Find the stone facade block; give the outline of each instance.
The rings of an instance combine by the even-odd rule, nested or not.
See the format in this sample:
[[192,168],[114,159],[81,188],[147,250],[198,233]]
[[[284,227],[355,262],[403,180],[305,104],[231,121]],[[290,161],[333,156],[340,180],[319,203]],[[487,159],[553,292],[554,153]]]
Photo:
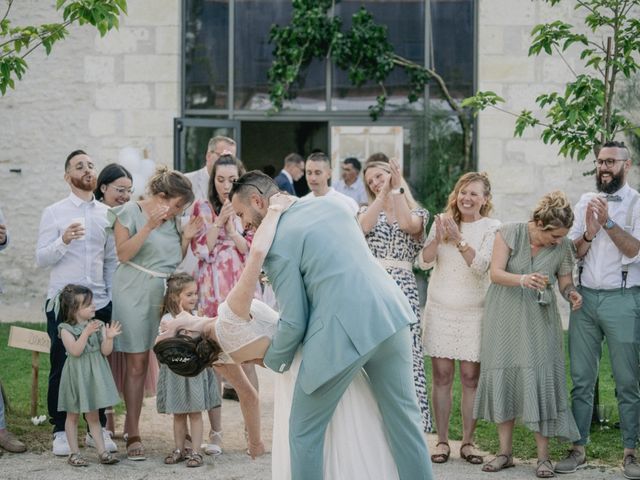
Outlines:
[[169,26],[165,27],[157,27],[155,30],[155,37],[156,54],[170,54],[179,55],[181,46],[180,37],[180,28],[177,26]]
[[487,55],[482,57],[482,61],[479,65],[479,75],[484,81],[497,82],[531,82],[535,79],[533,62],[529,59],[518,56],[496,55]]
[[168,110],[172,110],[177,113],[179,111],[180,107],[179,85],[175,83],[157,83],[155,86],[155,107],[159,109]]
[[488,111],[483,113],[479,121],[479,131],[484,136],[494,139],[509,139],[513,137],[515,122],[515,117],[493,109],[489,109]]
[[120,30],[108,32],[103,38],[98,34],[95,35],[95,50],[98,52],[111,55],[118,55],[128,53],[136,53],[139,49],[139,44],[150,42],[151,32],[149,28],[129,28],[121,26]]
[[107,56],[86,56],[84,60],[84,78],[85,82],[108,83],[113,83],[114,77],[115,61],[113,57]]
[[141,110],[133,111],[124,112],[124,120],[123,124],[124,132],[131,136],[148,137],[152,137],[168,135],[172,135],[173,129],[173,119],[176,114],[174,110]]
[[136,0],[128,3],[128,14],[126,18],[127,25],[132,26],[175,26],[179,25],[180,18],[179,11],[179,3],[175,0]]
[[150,107],[151,103],[151,97],[149,85],[139,84],[118,84],[116,85],[110,85],[96,89],[96,106],[101,109],[127,110],[132,109],[145,109]]
[[481,54],[502,54],[504,51],[504,27],[498,26],[479,26],[478,39],[479,37],[479,48],[482,48]]
[[523,25],[527,26],[533,24],[536,13],[536,3],[529,0],[492,0],[490,1],[479,2],[479,24],[483,25],[492,26],[496,25],[501,26]]
[[178,55],[125,55],[124,60],[124,78],[125,82],[178,82],[179,78],[179,59]]
[[96,137],[100,137],[108,135],[112,135],[117,132],[118,118],[118,114],[114,112],[97,111],[90,114],[89,121],[89,131],[92,136]]

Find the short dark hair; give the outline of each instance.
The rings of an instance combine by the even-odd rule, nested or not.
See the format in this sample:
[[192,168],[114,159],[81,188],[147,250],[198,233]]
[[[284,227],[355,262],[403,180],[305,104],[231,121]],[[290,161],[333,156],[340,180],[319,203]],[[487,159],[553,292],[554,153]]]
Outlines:
[[357,158],[353,157],[348,157],[342,162],[345,164],[349,164],[353,166],[358,172],[360,172],[362,167],[361,163]]
[[126,177],[133,181],[131,173],[123,166],[116,163],[111,163],[103,168],[98,176],[96,190],[95,188],[94,194],[95,198],[100,201],[104,198],[104,194],[101,190],[101,185],[108,185],[120,178]]
[[300,154],[296,153],[290,153],[285,157],[284,162],[285,166],[287,165],[294,164],[299,165],[300,163],[304,163],[304,159]]
[[627,160],[631,158],[630,152],[629,149],[624,142],[625,141],[617,141],[612,140],[605,142],[600,148],[600,149],[605,148],[617,148],[622,149],[626,151]]
[[312,153],[308,156],[307,161],[325,162],[326,163],[330,165],[330,158],[324,152],[318,151],[320,152],[316,152]]
[[[60,322],[67,323],[71,325],[76,325],[77,323],[75,316],[78,310],[82,307],[89,304],[93,298],[93,292],[85,286],[73,284],[67,284],[59,293],[59,314],[58,319]],[[77,298],[81,296],[81,300]]]
[[260,171],[256,170],[252,170],[241,176],[233,185],[229,194],[229,200],[232,200],[233,196],[237,194],[243,197],[251,191],[256,192],[265,199],[280,191],[272,178]]
[[194,377],[196,376],[218,359],[222,350],[218,343],[212,340],[201,336],[194,338],[187,335],[178,335],[159,341],[153,348],[154,352],[159,362],[166,365],[170,370],[178,375],[186,377]]
[[67,171],[69,166],[70,161],[76,156],[81,155],[87,155],[87,153],[80,149],[78,149],[73,151],[68,155],[66,159],[64,169],[65,167],[65,171]]

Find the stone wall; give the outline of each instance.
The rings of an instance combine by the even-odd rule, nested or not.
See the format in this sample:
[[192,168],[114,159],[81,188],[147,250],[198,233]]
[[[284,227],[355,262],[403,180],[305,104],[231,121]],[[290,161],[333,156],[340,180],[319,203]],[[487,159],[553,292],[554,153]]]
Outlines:
[[[543,118],[534,100],[539,94],[554,91],[563,92],[565,83],[573,78],[572,72],[560,57],[543,54],[537,57],[528,57],[532,29],[535,25],[560,18],[569,23],[580,25],[573,6],[576,2],[562,2],[551,8],[544,2],[525,0],[491,0],[479,2],[478,41],[478,67],[479,89],[494,91],[507,101],[501,108],[518,113],[524,109],[532,110],[537,118]],[[582,193],[594,188],[594,178],[582,173],[593,169],[592,156],[581,162],[558,156],[558,145],[545,145],[539,137],[542,128],[527,129],[523,137],[513,138],[515,117],[493,109],[488,109],[479,116],[478,154],[479,168],[488,172],[492,180],[496,209],[495,216],[505,221],[525,220],[539,197],[552,190],[564,190],[574,204]],[[580,72],[579,47],[574,46],[564,56],[573,71]],[[633,173],[630,184],[637,186],[637,172]]]
[[[110,32],[103,39],[91,26],[71,28],[69,37],[55,46],[49,58],[40,50],[28,56],[29,68],[23,80],[16,83],[16,88],[0,99],[0,207],[6,215],[12,243],[0,256],[0,271],[6,292],[1,298],[0,321],[17,308],[33,308],[42,304],[48,281],[48,271],[36,268],[34,254],[41,211],[48,205],[68,195],[68,188],[63,179],[63,165],[68,152],[78,148],[86,150],[96,162],[98,168],[118,159],[119,149],[129,146],[148,149],[151,159],[171,165],[173,161],[173,118],[179,115],[180,2],[176,0],[136,0],[128,2],[128,15],[122,18],[119,31]],[[22,0],[13,4],[10,18],[15,25],[37,24],[58,21],[54,1]],[[21,169],[21,173],[11,173],[9,169]]]

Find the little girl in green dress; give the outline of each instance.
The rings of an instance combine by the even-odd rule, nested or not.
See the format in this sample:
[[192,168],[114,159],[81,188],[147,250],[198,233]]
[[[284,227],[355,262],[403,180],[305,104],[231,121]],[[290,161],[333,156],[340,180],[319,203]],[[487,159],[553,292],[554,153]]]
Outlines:
[[[164,458],[165,464],[173,464],[186,460],[186,467],[199,467],[203,465],[203,457],[200,449],[203,437],[203,425],[202,412],[220,406],[220,398],[215,376],[211,368],[206,368],[196,376],[188,377],[177,375],[163,363],[160,367],[157,389],[157,409],[159,413],[173,414],[174,435],[175,449]],[[165,330],[178,314],[184,310],[193,313],[198,302],[198,290],[194,278],[185,273],[176,273],[168,277],[164,302],[164,313],[158,330]],[[191,447],[184,446],[190,430],[191,432]],[[180,334],[187,335],[191,332],[183,330]]]
[[93,320],[96,308],[91,290],[83,286],[69,284],[64,287],[59,295],[60,314],[61,322],[58,327],[58,332],[67,352],[67,358],[61,376],[59,391],[58,410],[67,412],[65,429],[71,453],[68,458],[68,463],[73,466],[87,466],[88,462],[79,453],[77,433],[79,413],[83,413],[95,442],[101,464],[114,464],[120,461],[105,449],[98,413],[98,409],[115,405],[120,401],[106,356],[111,353],[113,346],[113,338],[121,333],[119,321],[104,325],[101,321]]

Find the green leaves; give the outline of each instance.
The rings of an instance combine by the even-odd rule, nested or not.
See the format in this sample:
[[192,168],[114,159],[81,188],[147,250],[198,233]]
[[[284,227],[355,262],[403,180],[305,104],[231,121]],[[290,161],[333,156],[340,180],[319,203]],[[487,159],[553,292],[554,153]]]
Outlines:
[[[90,24],[98,30],[101,36],[105,35],[108,31],[119,26],[119,15],[127,12],[127,5],[126,0],[56,0],[56,10],[62,10],[62,23],[51,23],[39,25],[12,27],[9,18],[4,18],[0,23],[0,94],[5,95],[7,88],[15,88],[15,79],[20,80],[28,67],[25,58],[34,50],[42,46],[46,54],[50,54],[55,44],[65,38],[68,33],[67,26],[76,23],[80,25]],[[6,17],[9,9],[3,15],[0,11],[0,18]]]
[[[581,71],[586,73],[574,74],[576,79],[567,83],[563,93],[553,92],[540,95],[535,101],[543,112],[544,121],[536,119],[531,111],[523,110],[517,117],[514,135],[521,136],[528,127],[543,126],[541,138],[545,144],[559,144],[559,153],[581,161],[593,152],[595,147],[624,131],[631,131],[633,128],[623,114],[613,108],[620,74],[628,79],[640,69],[640,21],[634,13],[640,8],[640,0],[583,0],[576,3],[576,10],[583,10],[584,26],[594,35],[588,36],[582,33],[575,33],[572,25],[559,20],[535,26],[531,33],[532,41],[528,55],[538,55],[543,52],[549,55],[557,55],[565,60],[561,53],[573,46],[581,48],[579,58],[583,63]],[[472,108],[475,113],[488,107],[495,107],[502,100],[492,92],[480,92],[462,102],[462,106]],[[544,0],[553,7],[561,0]]]

